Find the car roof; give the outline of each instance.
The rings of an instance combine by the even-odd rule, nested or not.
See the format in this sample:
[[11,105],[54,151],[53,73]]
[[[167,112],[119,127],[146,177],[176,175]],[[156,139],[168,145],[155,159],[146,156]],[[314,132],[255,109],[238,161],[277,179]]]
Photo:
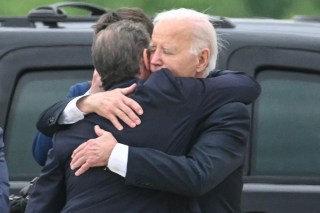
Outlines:
[[[6,51],[5,46],[12,49],[16,46],[21,48],[23,45],[28,46],[39,44],[77,44],[83,44],[85,38],[87,44],[92,42],[92,26],[99,18],[103,14],[109,10],[85,3],[73,3],[65,2],[37,8],[30,11],[28,15],[23,17],[0,17],[0,40],[2,46],[1,51]],[[302,49],[307,48],[315,50],[320,50],[320,44],[319,40],[320,34],[320,17],[298,16],[288,19],[277,19],[253,17],[254,18],[233,18],[212,16],[211,20],[221,37],[231,43],[233,49],[248,45],[256,45],[254,44],[276,47],[279,45],[286,48],[298,48]],[[85,16],[68,16],[61,8],[68,6],[76,7],[90,11],[92,14]],[[31,39],[12,39],[11,43],[9,39],[1,39],[4,37],[19,37],[23,31],[25,37]],[[59,36],[65,36],[65,39],[59,39]],[[85,34],[85,36],[80,36],[79,32]],[[1,40],[8,41],[5,45]]]
[[231,18],[230,20],[235,26],[238,30],[243,30],[249,32],[255,32],[259,31],[277,33],[281,33],[288,34],[286,33],[304,34],[310,36],[320,36],[320,22],[315,21],[311,21],[300,19],[273,19],[251,18]]

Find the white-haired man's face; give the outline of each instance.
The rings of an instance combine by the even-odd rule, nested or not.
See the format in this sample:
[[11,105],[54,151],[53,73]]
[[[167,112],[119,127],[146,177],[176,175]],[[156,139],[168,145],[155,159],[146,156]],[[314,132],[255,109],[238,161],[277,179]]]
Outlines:
[[204,58],[203,53],[196,54],[191,52],[191,45],[193,41],[193,30],[191,21],[173,20],[175,21],[160,21],[155,24],[153,32],[149,49],[150,53],[150,68],[151,72],[155,72],[162,68],[168,68],[175,76],[184,77],[203,77],[203,72],[207,65],[203,65],[203,60],[208,60]]

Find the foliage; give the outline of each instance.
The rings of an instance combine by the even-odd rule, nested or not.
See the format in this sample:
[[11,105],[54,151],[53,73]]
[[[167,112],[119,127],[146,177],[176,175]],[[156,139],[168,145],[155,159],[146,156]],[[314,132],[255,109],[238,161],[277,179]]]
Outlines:
[[[298,0],[227,0],[220,1],[216,0],[207,1],[209,0],[163,0],[159,1],[149,0],[124,0],[120,1],[102,0],[77,0],[74,2],[83,2],[93,4],[112,9],[120,7],[139,7],[146,11],[149,15],[153,15],[157,12],[169,9],[182,7],[191,8],[199,11],[203,11],[209,14],[217,16],[236,17],[259,17],[282,18],[290,18],[295,15],[318,15],[320,12],[320,0],[306,0],[302,1]],[[41,6],[53,4],[59,2],[67,2],[62,0],[29,0],[25,1],[17,0],[0,0],[1,4],[0,11],[0,16],[24,16],[28,14],[31,9]],[[70,12],[77,14],[82,12]]]
[[274,0],[263,1],[251,0],[243,0],[245,5],[248,10],[248,12],[254,16],[267,17],[281,18],[285,12],[287,8],[290,8],[294,1],[290,0],[284,0],[280,1]]

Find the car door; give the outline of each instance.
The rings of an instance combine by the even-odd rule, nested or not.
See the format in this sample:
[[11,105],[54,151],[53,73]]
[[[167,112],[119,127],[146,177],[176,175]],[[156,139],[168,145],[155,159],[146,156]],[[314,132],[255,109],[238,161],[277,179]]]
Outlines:
[[252,133],[248,148],[248,156],[245,168],[243,198],[242,204],[244,212],[299,213],[303,212],[314,213],[319,212],[320,206],[319,202],[320,194],[320,159],[318,154],[320,150],[320,107],[320,36],[314,36],[289,34],[261,35],[261,33],[241,33],[239,37],[235,34],[226,37],[229,44],[229,49],[222,60],[222,65],[229,69],[244,71],[255,77],[262,87],[261,97],[250,107],[252,118]]
[[35,32],[32,30],[27,30],[21,37],[21,32],[13,30],[7,33],[0,33],[0,43],[11,43],[6,49],[2,48],[0,60],[0,87],[1,95],[0,99],[1,109],[0,116],[1,126],[3,126],[5,131],[6,156],[9,172],[11,194],[15,193],[36,176],[40,174],[41,167],[34,160],[32,154],[32,144],[37,130],[35,124],[40,114],[45,108],[66,97],[68,90],[71,85],[76,83],[90,80],[93,72],[93,70],[90,53],[92,36],[90,29],[85,32],[69,31],[64,30]]

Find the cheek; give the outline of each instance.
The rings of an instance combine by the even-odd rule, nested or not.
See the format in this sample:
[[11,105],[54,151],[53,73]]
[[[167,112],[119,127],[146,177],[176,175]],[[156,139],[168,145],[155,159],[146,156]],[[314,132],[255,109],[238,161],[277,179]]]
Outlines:
[[188,55],[185,55],[182,59],[181,57],[178,63],[177,61],[174,72],[177,73],[177,76],[186,77],[194,77],[196,73],[196,69],[197,63],[196,57]]
[[171,70],[176,70],[180,69],[182,64],[183,64],[184,60],[179,57],[177,57],[170,55],[171,56],[167,56],[163,57],[163,63],[164,67],[165,67]]
[[175,76],[179,76],[181,77],[185,76],[186,72],[189,72],[185,69],[188,67],[184,64],[186,63],[181,63],[186,61],[184,61],[171,61],[167,63],[166,68],[168,68]]

